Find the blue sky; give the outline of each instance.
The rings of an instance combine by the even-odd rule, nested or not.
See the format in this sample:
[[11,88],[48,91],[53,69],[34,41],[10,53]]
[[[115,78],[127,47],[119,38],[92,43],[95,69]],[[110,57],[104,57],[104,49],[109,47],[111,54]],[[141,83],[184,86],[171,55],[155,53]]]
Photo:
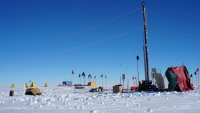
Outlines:
[[[79,83],[78,73],[82,73],[84,71],[87,75],[91,73],[92,77],[97,76],[97,85],[101,85],[102,81],[100,74],[108,75],[108,83],[119,83],[120,71],[120,65],[122,65],[121,72],[126,74],[126,79],[131,80],[132,76],[137,76],[137,63],[136,56],[140,55],[140,80],[144,78],[143,41],[144,33],[142,29],[131,33],[98,43],[59,54],[13,67],[11,66],[43,57],[82,46],[105,39],[138,29],[143,27],[142,8],[136,11],[98,26],[72,36],[71,35],[78,32],[142,7],[141,6],[142,1],[146,2],[147,27],[174,33],[181,35],[200,39],[199,35],[200,23],[199,5],[200,1],[196,0],[150,0],[75,0],[37,0],[33,1],[21,0],[17,1],[13,0],[1,0],[0,3],[0,49],[0,62],[0,70],[0,85],[10,85],[14,83],[17,85],[21,85],[30,80],[39,85],[47,82],[53,84],[58,84],[65,80],[71,80],[71,71],[74,70],[73,83]],[[173,66],[180,66],[184,63],[190,73],[193,73],[199,66],[199,58],[200,54],[199,49],[199,40],[196,40],[148,29],[149,59],[150,68],[156,68],[161,70],[163,76],[168,67]],[[63,38],[64,39],[11,59],[4,61],[4,60],[47,44]],[[163,13],[152,10],[150,8],[189,18],[199,21],[194,21]],[[134,57],[131,59],[132,53]],[[7,67],[11,68],[3,69]]]

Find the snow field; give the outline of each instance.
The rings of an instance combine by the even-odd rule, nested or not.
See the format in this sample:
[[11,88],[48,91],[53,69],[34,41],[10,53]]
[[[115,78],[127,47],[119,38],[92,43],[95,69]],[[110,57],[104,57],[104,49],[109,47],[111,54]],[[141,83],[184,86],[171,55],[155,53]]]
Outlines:
[[[90,93],[88,92],[91,87],[86,87],[86,93],[81,92],[75,93],[75,91],[71,92],[71,88],[66,87],[64,88],[54,86],[50,87],[37,87],[44,93],[40,96],[24,95],[23,91],[24,89],[19,87],[12,89],[8,87],[3,87],[5,88],[0,87],[0,113],[13,113],[17,112],[21,113],[34,112],[43,112],[54,113],[56,112],[63,113],[67,111],[69,113],[150,113],[148,112],[158,113],[162,112],[163,113],[175,112],[176,113],[190,113],[188,112],[196,113],[200,113],[200,94],[199,90],[197,90],[186,92],[145,92],[123,93],[114,93],[110,90],[103,93]],[[12,97],[9,96],[9,91],[14,89],[14,96]]]

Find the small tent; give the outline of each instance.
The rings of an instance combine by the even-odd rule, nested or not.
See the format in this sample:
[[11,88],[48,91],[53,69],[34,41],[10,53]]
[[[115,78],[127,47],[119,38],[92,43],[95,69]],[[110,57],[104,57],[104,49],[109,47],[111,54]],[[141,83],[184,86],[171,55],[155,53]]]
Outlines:
[[168,90],[170,91],[174,90],[175,87],[177,83],[176,75],[172,72],[172,68],[170,67],[166,70],[165,75],[166,76],[169,83],[168,86]]
[[62,85],[63,84],[65,84],[65,86],[72,85],[72,82],[70,81],[63,81]]
[[88,82],[88,86],[97,86],[95,82]]
[[189,73],[186,67],[185,66],[175,67],[171,66],[173,67],[168,68],[165,74],[169,82],[168,89],[171,90],[186,92],[185,91],[193,90],[193,88],[190,82],[190,80]]
[[28,87],[36,87],[35,83],[33,81],[32,84]]
[[41,95],[43,93],[37,88],[29,88],[27,89],[26,90],[25,95],[35,95],[33,96],[37,95]]
[[46,83],[44,87],[49,87],[48,83]]
[[156,68],[152,68],[152,71],[155,75],[156,85],[157,83],[158,89],[164,89],[165,88],[164,79],[162,75],[160,74],[162,73],[157,73]]
[[28,87],[28,84],[26,82],[25,87]]
[[14,82],[11,86],[11,88],[16,88],[16,85],[15,87]]

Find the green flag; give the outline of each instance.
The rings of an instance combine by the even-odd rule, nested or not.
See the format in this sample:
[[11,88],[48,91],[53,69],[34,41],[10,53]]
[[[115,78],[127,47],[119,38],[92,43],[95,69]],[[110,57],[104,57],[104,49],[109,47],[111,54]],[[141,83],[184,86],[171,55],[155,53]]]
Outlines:
[[103,77],[103,74],[100,76]]
[[80,73],[79,76],[80,77],[81,77]]
[[194,74],[196,75],[197,74],[195,70]]
[[96,77],[97,76],[93,77],[96,78]]
[[31,82],[31,81],[32,80],[28,81]]
[[83,71],[82,76],[85,77],[85,73]]

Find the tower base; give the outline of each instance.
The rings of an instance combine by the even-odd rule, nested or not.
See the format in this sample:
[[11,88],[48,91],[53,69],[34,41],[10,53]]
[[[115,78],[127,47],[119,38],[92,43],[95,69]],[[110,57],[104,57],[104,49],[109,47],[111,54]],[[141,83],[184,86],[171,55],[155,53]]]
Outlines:
[[144,82],[143,80],[141,85],[139,85],[138,91],[141,91],[139,92],[144,91],[156,91],[157,87],[156,89],[156,85],[152,85],[152,81],[148,80],[150,81],[145,80]]

